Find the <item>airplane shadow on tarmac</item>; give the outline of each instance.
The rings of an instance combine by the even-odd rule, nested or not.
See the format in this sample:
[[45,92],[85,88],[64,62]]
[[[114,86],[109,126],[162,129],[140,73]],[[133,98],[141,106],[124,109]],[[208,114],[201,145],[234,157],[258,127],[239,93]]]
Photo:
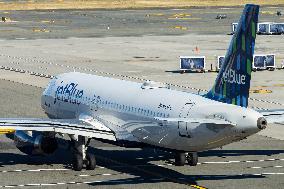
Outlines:
[[[151,183],[170,182],[189,185],[197,185],[197,181],[204,180],[216,180],[237,179],[260,178],[265,178],[265,176],[259,175],[252,175],[248,174],[238,175],[190,175],[190,168],[188,165],[188,174],[184,174],[172,169],[165,167],[160,166],[150,163],[150,161],[164,161],[167,163],[173,163],[172,158],[173,155],[169,153],[157,150],[150,149],[146,149],[140,150],[130,150],[126,151],[122,150],[110,150],[92,149],[96,155],[98,164],[112,170],[120,172],[129,174],[135,176],[135,178],[130,178],[114,180],[109,180],[105,182],[96,183],[92,183],[89,185],[107,185],[128,184]],[[269,150],[268,152],[270,155],[275,154],[284,153],[284,150]],[[236,152],[244,155],[246,153],[245,152]],[[210,151],[208,151],[206,156],[210,156]],[[225,149],[221,154],[226,154]],[[203,153],[201,153],[201,157],[204,157]],[[257,152],[257,154],[261,153],[261,152]],[[262,155],[264,153],[262,150]],[[218,152],[214,152],[215,154]]]
[[[120,149],[116,150],[115,147],[104,149],[90,147],[89,150],[94,153],[96,156],[98,166],[102,166],[108,169],[122,173],[125,173],[135,177],[134,178],[116,179],[92,183],[89,185],[113,185],[126,184],[153,183],[170,182],[191,185],[197,185],[197,181],[204,180],[216,180],[237,179],[260,178],[266,177],[262,175],[254,175],[248,174],[238,175],[194,175],[190,174],[190,167],[188,165],[188,174],[184,174],[170,168],[156,165],[151,163],[150,161],[160,161],[168,163],[172,163],[173,155],[170,153],[148,148],[142,149],[132,149],[128,150]],[[70,164],[72,155],[70,151],[66,149],[58,150],[53,155],[42,157],[32,157],[24,154],[6,153],[7,152],[0,153],[0,167],[4,167],[6,165],[25,164],[30,165],[40,165],[44,164],[47,165],[62,164],[67,168],[71,168]],[[210,150],[208,151],[199,153],[199,157],[221,156],[221,157],[249,155],[271,155],[284,153],[284,150]]]

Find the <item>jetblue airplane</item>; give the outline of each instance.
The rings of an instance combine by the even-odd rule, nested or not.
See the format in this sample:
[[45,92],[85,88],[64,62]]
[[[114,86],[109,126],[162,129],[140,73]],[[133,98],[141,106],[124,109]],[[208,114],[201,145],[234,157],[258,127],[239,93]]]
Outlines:
[[211,90],[206,95],[199,95],[171,89],[167,86],[150,81],[139,83],[111,78],[75,72],[58,75],[50,81],[43,93],[41,101],[42,107],[49,118],[45,119],[5,118],[0,119],[0,125],[2,132],[14,131],[13,138],[19,150],[30,155],[43,155],[53,153],[57,148],[56,134],[67,134],[70,138],[73,151],[73,170],[81,171],[84,165],[88,169],[95,169],[96,164],[95,155],[86,152],[91,138],[118,145],[128,147],[140,147],[147,146],[164,149],[175,153],[175,165],[184,165],[186,161],[190,165],[195,166],[198,161],[198,152],[223,146],[241,140],[266,128],[268,123],[284,123],[284,110],[258,112],[248,107],[248,101],[254,50],[259,9],[259,5],[246,5],[225,57],[225,61]]

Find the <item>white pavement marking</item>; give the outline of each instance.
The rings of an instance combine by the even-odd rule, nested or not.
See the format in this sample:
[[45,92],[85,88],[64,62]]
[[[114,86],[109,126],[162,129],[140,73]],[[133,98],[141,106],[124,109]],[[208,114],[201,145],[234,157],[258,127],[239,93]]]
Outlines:
[[[279,159],[271,158],[273,159],[268,159],[252,160],[238,161],[234,160],[228,161],[218,161],[206,162],[202,162],[198,163],[198,165],[207,164],[222,164],[241,163],[251,163],[256,162],[275,161],[284,161],[284,159]],[[31,169],[29,170],[4,170],[0,171],[0,173],[21,172],[35,172],[54,171],[73,171],[70,169]],[[162,167],[169,166],[173,166],[173,164],[156,164],[158,165],[152,164],[154,165],[135,165],[138,167],[146,167],[157,166]],[[254,166],[255,167],[250,167],[248,168],[255,169],[268,168],[268,167],[264,167]],[[284,166],[276,165],[278,166],[269,166],[269,167],[274,168],[283,168]],[[107,174],[95,174],[98,175],[106,176],[115,175],[113,174],[109,174],[105,173]],[[97,168],[101,169],[105,169],[107,167],[97,166]],[[81,174],[83,175],[77,175],[82,177],[87,176],[93,176],[91,175],[85,175]],[[112,166],[108,168],[115,167],[125,167],[123,166],[117,165],[119,166]],[[152,158],[154,157],[149,157]]]
[[284,175],[284,172],[277,172],[275,173],[262,173],[262,175]]
[[[22,187],[41,186],[47,186],[66,185],[72,185],[76,184],[77,185],[86,184],[105,183],[121,183],[126,182],[131,180],[131,177],[130,179],[120,180],[98,180],[90,181],[78,182],[74,181],[68,182],[48,183],[33,183],[27,184],[9,185],[0,185],[0,188],[11,188]],[[263,172],[265,173],[260,173],[248,174],[244,173],[238,175],[252,175],[256,176],[275,175],[284,175],[284,172]],[[149,180],[153,181],[161,181],[165,179],[163,178],[156,178],[152,179]],[[181,177],[177,179],[185,180],[188,178]],[[144,181],[146,179],[142,178],[137,179],[140,181]]]
[[29,170],[4,170],[0,171],[0,173],[4,173],[17,172],[35,172],[50,171],[71,171],[71,169],[33,169]]
[[283,168],[283,166],[277,165],[276,166],[272,166],[258,167],[259,166],[251,167],[247,167],[253,169],[258,169],[271,168]]
[[223,164],[238,163],[249,163],[258,162],[273,161],[284,161],[284,159],[280,159],[276,158],[277,159],[272,158],[274,159],[265,159],[255,160],[251,160],[235,161],[228,161],[212,162],[204,162],[198,163],[199,165],[204,164]]
[[77,175],[75,176],[84,177],[97,176],[111,176],[120,174],[124,174],[122,173],[113,173],[115,174],[107,173],[103,173],[101,174],[97,174],[91,175],[85,174]]
[[[63,183],[64,182],[54,183],[34,183],[28,184],[10,185],[5,185],[1,186],[0,184],[0,188],[10,188],[23,187],[40,186],[48,186],[65,185],[72,185],[77,184],[75,185],[86,184],[104,183],[121,183],[129,181],[131,181],[131,179],[126,179],[124,180],[100,180],[90,181],[78,182],[74,181]],[[156,181],[160,181],[164,179],[151,179],[149,180]],[[140,180],[142,179],[137,179]]]

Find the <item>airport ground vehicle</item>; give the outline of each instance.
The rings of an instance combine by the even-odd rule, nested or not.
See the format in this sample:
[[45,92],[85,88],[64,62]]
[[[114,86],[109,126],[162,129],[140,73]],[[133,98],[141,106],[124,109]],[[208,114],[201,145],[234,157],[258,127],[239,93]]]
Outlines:
[[180,56],[180,70],[181,72],[192,71],[201,72],[205,72],[206,63],[205,58],[205,56]]
[[[252,70],[254,71],[261,70],[267,70],[274,71],[276,69],[275,56],[274,54],[258,54],[253,56]],[[218,56],[217,59],[217,70],[219,71],[224,63],[225,59],[225,56]]]
[[[264,35],[279,35],[284,34],[284,23],[267,22],[261,22],[257,24],[257,34]],[[232,33],[234,33],[236,30],[238,23],[232,23],[231,26]]]
[[275,59],[275,55],[273,54],[261,54],[263,55],[257,54],[259,55],[254,55],[253,60],[253,66],[252,64],[253,71],[262,70],[267,70],[274,71],[276,68]]

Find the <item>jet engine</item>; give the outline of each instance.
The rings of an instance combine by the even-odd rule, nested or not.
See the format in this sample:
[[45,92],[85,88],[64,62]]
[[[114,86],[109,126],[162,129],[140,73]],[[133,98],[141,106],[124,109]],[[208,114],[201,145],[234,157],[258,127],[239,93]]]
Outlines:
[[20,131],[15,131],[14,136],[14,141],[17,148],[22,152],[29,155],[35,155],[33,156],[42,155],[47,155],[52,153],[57,149],[58,145],[57,141],[54,135],[54,134],[38,132]]

